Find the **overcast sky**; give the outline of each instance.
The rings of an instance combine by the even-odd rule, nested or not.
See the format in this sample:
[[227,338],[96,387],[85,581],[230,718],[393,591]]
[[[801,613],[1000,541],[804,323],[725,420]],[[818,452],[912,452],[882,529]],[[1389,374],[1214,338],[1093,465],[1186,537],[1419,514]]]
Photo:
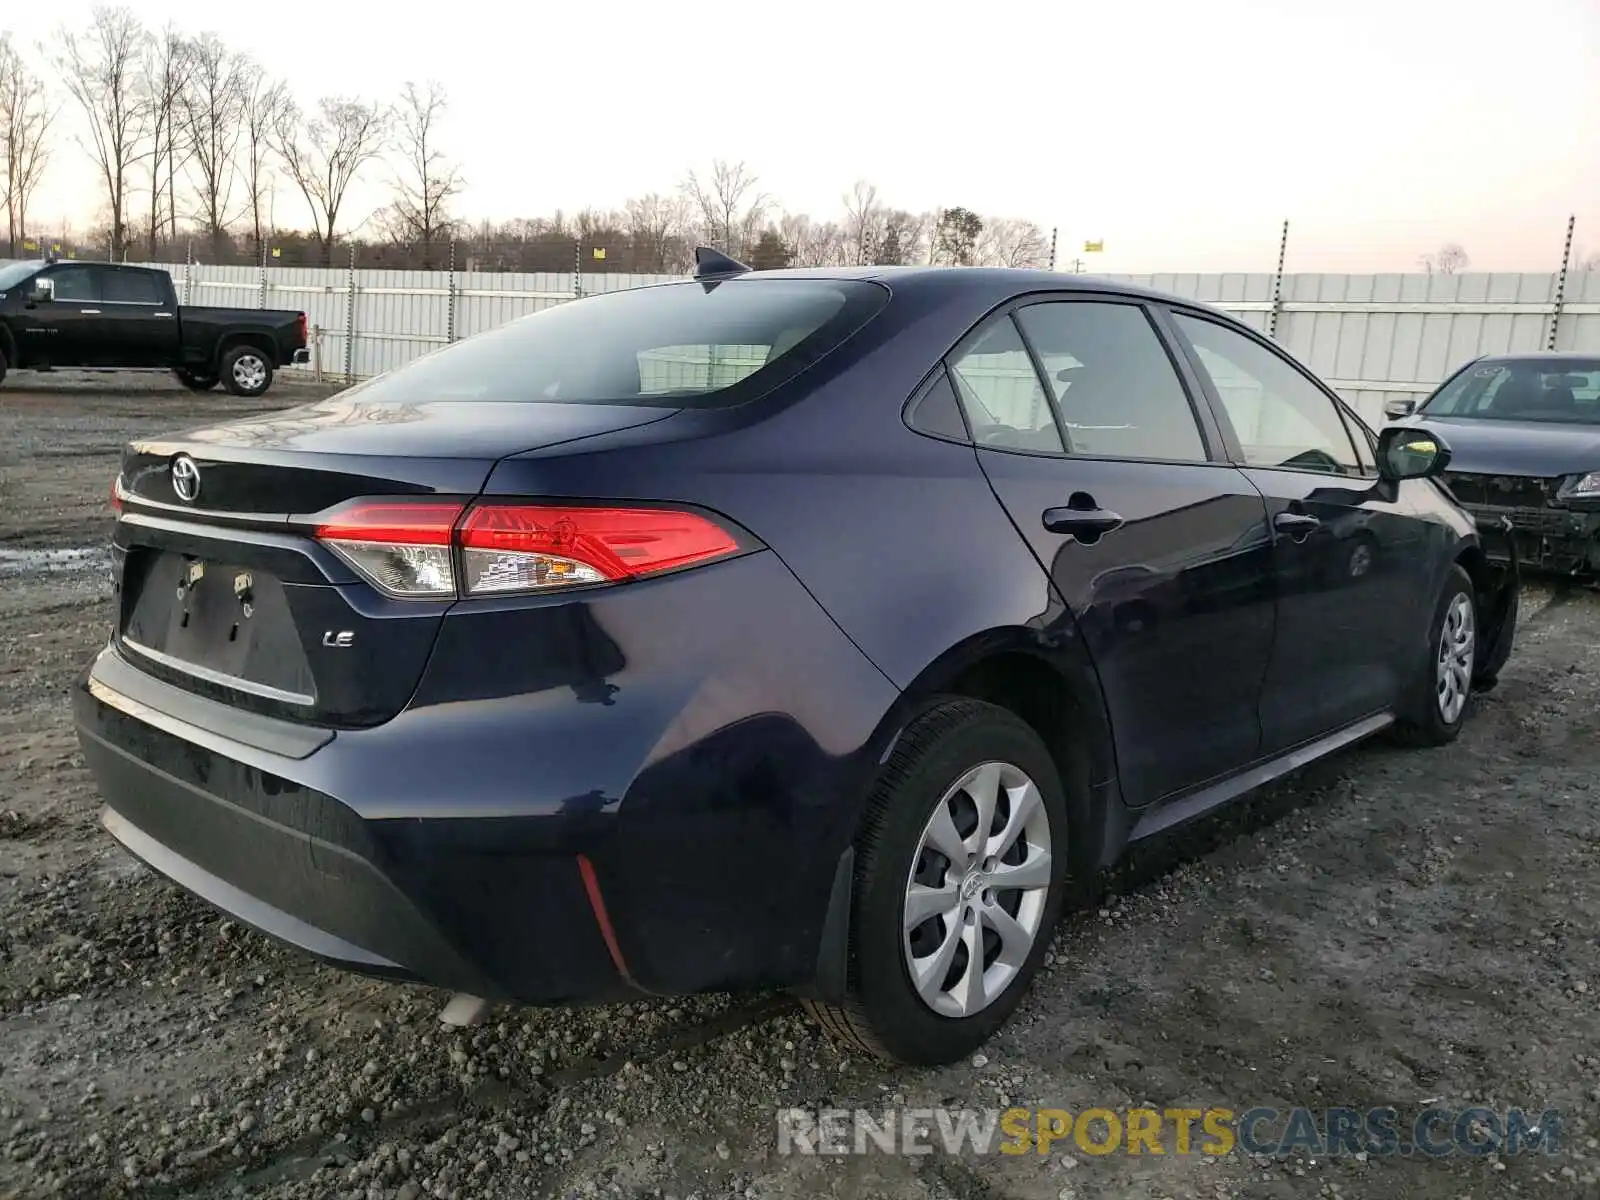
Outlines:
[[[253,53],[307,104],[323,94],[394,98],[405,80],[440,80],[451,101],[440,144],[462,164],[469,185],[458,206],[465,216],[499,218],[622,204],[630,195],[673,189],[690,166],[743,158],[783,207],[831,217],[854,179],[869,178],[892,205],[918,210],[955,205],[1059,227],[1065,262],[1087,237],[1105,239],[1092,271],[1272,270],[1281,219],[1290,218],[1289,271],[1406,271],[1446,240],[1464,245],[1476,270],[1555,270],[1568,213],[1577,213],[1579,242],[1600,254],[1600,0],[1170,0],[938,5],[831,0],[530,5],[468,0],[427,7],[330,0],[275,9],[202,0],[146,0],[131,5],[150,25],[212,31]],[[86,227],[104,205],[88,157],[65,135],[32,211]],[[90,5],[60,0],[49,4],[0,3],[0,22],[30,54],[63,21],[84,25]],[[349,201],[354,221],[384,201],[382,167]],[[302,200],[283,191],[275,203],[279,224],[305,223]],[[76,134],[81,122],[67,101],[60,129]]]

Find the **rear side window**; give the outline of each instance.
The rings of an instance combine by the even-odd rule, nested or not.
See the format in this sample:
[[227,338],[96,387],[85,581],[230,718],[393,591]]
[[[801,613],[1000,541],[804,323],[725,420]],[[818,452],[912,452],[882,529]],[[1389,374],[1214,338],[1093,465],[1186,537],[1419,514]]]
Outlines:
[[908,410],[907,418],[912,428],[939,438],[964,442],[968,440],[968,435],[954,390],[945,372],[941,369],[916,398]]
[[161,303],[161,295],[154,278],[147,273],[111,270],[101,272],[103,297],[104,302],[155,305]]
[[1052,412],[1029,353],[1011,316],[1002,316],[988,325],[949,358],[949,366],[975,442],[991,448],[1063,453],[1063,445]]
[[885,306],[889,292],[877,284],[854,280],[742,278],[709,285],[692,282],[619,291],[559,305],[470,338],[354,388],[363,401],[380,403],[523,402],[719,407],[744,403],[791,377],[850,337]]

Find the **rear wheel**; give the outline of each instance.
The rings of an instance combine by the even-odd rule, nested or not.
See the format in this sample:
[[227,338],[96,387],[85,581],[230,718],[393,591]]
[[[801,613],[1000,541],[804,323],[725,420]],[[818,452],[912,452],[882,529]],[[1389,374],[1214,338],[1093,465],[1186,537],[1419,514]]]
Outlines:
[[213,389],[219,383],[219,377],[213,374],[197,373],[184,368],[174,369],[174,374],[181,384],[190,390],[205,391]]
[[1474,587],[1465,570],[1457,564],[1452,569],[1435,609],[1429,632],[1429,653],[1412,686],[1405,715],[1395,728],[1396,736],[1406,744],[1422,746],[1444,745],[1458,737],[1471,706],[1478,647],[1478,618]]
[[0,383],[3,383],[8,369],[8,363],[3,349],[0,349]]
[[253,397],[263,395],[270,386],[273,376],[273,367],[266,354],[254,345],[242,345],[231,348],[223,354],[221,362],[221,378],[228,391],[238,396]]
[[807,1002],[812,1013],[833,1036],[876,1057],[918,1064],[949,1063],[973,1051],[1005,1022],[1019,1003],[1048,947],[1062,905],[1068,832],[1067,807],[1054,761],[1033,729],[1006,709],[975,700],[954,697],[933,705],[908,726],[876,782],[858,835],[846,1000],[841,1004]]

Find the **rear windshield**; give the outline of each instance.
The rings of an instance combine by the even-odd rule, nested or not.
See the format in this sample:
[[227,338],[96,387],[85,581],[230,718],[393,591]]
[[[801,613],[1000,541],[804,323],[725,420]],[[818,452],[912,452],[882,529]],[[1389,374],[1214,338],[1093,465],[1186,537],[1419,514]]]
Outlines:
[[424,357],[347,392],[376,403],[499,402],[545,402],[710,407],[738,404],[760,395],[837,346],[883,308],[888,290],[863,281],[815,279],[735,279],[713,284],[690,282],[625,290],[561,304],[511,322]]
[[1470,418],[1567,423],[1600,424],[1600,358],[1559,360],[1531,358],[1483,363],[1468,368],[1449,380],[1424,406],[1423,411],[1432,415]]

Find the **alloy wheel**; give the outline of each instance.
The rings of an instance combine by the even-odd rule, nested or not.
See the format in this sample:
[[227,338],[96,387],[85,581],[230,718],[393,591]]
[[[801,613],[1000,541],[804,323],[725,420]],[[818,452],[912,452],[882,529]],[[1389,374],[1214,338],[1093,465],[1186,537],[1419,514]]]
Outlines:
[[1441,632],[1436,672],[1437,701],[1440,714],[1446,724],[1453,724],[1460,717],[1469,697],[1476,646],[1476,627],[1474,606],[1470,596],[1459,593],[1453,597],[1446,612]]
[[261,358],[252,354],[245,354],[238,357],[233,363],[232,374],[236,383],[245,390],[254,390],[262,386],[266,377],[266,366]]
[[985,762],[964,773],[936,804],[922,832],[907,883],[903,908],[903,942],[905,962],[913,987],[925,1004],[944,1017],[970,1017],[998,999],[1018,976],[1038,939],[1054,873],[1051,823],[1038,787],[1021,768],[1006,762]]

